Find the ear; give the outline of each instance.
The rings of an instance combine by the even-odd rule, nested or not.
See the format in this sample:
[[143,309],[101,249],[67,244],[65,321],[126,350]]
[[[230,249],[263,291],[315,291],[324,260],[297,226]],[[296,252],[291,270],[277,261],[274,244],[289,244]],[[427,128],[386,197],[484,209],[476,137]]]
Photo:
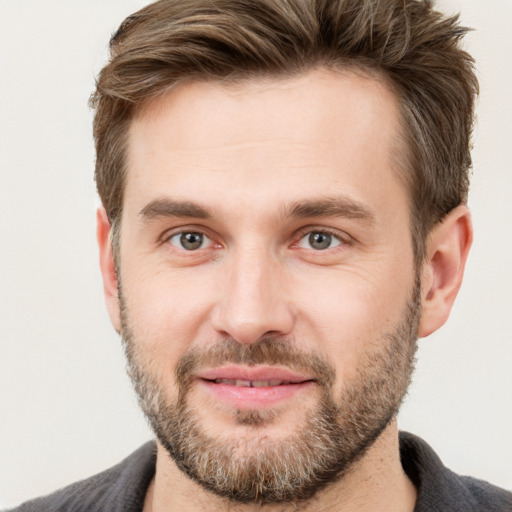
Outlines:
[[419,328],[419,337],[426,337],[441,327],[447,320],[461,285],[467,258],[473,237],[473,231],[470,212],[465,205],[460,205],[451,211],[433,230],[428,240],[426,257],[422,271],[422,309]]
[[118,294],[118,283],[112,249],[112,244],[111,227],[105,209],[102,207],[97,210],[97,239],[99,247],[100,265],[103,282],[105,300],[108,312],[112,323],[116,331],[120,333],[120,308]]

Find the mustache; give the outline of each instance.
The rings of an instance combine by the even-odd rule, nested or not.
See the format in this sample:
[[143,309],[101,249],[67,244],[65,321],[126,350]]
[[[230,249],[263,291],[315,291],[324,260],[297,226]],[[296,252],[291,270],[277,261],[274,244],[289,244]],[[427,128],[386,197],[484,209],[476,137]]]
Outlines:
[[306,373],[312,376],[319,385],[326,387],[332,386],[335,378],[335,370],[325,357],[299,349],[293,340],[268,335],[251,344],[242,344],[231,338],[226,338],[214,345],[206,348],[193,348],[183,355],[176,367],[175,374],[178,383],[184,392],[188,389],[199,370],[225,365],[230,363],[251,366],[261,365],[276,366],[282,366],[299,373]]

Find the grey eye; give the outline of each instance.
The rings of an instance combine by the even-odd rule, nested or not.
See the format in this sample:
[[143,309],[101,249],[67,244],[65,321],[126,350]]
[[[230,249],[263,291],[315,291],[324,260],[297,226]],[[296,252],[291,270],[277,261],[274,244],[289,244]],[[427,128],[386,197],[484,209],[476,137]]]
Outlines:
[[335,236],[327,232],[319,231],[312,231],[301,238],[299,242],[299,246],[303,248],[309,249],[313,249],[319,251],[335,247],[341,245],[341,240]]
[[211,243],[211,240],[203,234],[198,232],[181,232],[183,233],[178,233],[169,238],[169,242],[175,247],[189,251],[193,251],[204,247]]

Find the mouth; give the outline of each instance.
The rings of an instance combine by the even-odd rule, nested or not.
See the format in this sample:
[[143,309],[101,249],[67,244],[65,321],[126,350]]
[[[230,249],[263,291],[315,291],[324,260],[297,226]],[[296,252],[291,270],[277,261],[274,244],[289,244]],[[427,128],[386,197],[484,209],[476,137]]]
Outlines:
[[248,380],[226,379],[216,378],[218,379],[208,381],[217,384],[223,384],[240,387],[272,387],[286,385],[299,384],[302,382],[296,382],[280,380]]
[[243,410],[255,410],[273,407],[279,403],[293,398],[307,389],[315,385],[315,379],[310,376],[295,373],[287,369],[268,367],[258,367],[254,368],[234,366],[206,370],[198,375],[198,381],[214,398],[232,407]]

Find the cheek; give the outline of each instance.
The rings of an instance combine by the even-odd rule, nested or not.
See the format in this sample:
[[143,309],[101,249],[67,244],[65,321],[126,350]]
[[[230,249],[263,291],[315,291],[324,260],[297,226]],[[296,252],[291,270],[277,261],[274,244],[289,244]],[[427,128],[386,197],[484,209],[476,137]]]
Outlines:
[[298,314],[299,330],[303,332],[297,338],[311,345],[322,353],[336,367],[337,379],[347,381],[355,377],[363,359],[371,352],[379,350],[384,342],[384,335],[393,331],[401,319],[402,313],[412,291],[412,280],[406,275],[390,277],[392,274],[381,273],[373,279],[355,272],[344,271],[323,277],[316,275],[314,287],[303,285],[297,294],[302,296]]
[[127,279],[123,281],[123,293],[127,307],[129,324],[139,346],[147,353],[152,353],[154,362],[160,365],[174,364],[197,338],[205,339],[206,334],[205,321],[209,314],[211,299],[208,294],[209,287],[199,277],[178,276],[168,271],[138,273],[127,265],[126,270]]

